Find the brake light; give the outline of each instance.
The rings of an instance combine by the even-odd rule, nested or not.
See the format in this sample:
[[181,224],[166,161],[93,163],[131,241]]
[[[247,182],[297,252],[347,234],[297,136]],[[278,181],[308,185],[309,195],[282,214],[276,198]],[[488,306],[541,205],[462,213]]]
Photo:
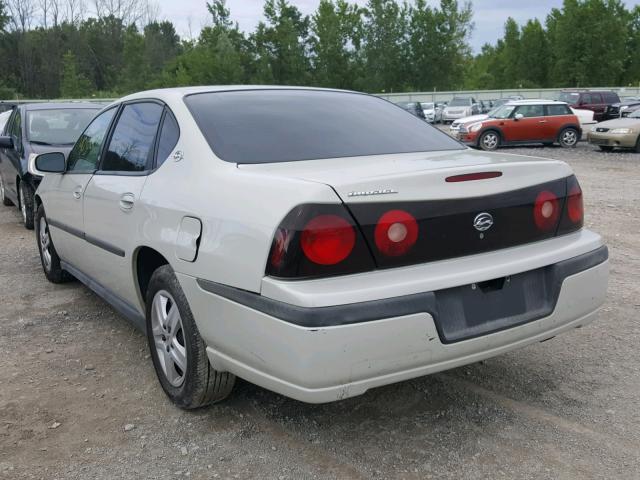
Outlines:
[[335,215],[320,215],[308,222],[304,228],[301,235],[301,247],[306,257],[314,263],[322,265],[335,265],[347,258],[353,249],[355,244],[355,233],[354,229],[346,220],[339,216]]
[[418,225],[416,219],[410,214],[402,210],[392,210],[384,214],[379,220],[375,228],[375,242],[377,247],[380,252],[387,256],[394,257],[404,255],[411,249],[418,239]]
[[535,201],[533,214],[535,223],[540,230],[549,231],[557,227],[560,214],[560,209],[558,197],[553,193],[547,190],[546,190],[539,193]]
[[460,182],[481,180],[501,177],[503,172],[497,171],[493,171],[491,172],[481,172],[451,176],[446,178],[445,181],[449,183],[455,183]]
[[567,199],[567,213],[570,220],[575,224],[581,223],[583,221],[584,213],[583,201],[582,192],[580,186],[576,183],[569,191]]

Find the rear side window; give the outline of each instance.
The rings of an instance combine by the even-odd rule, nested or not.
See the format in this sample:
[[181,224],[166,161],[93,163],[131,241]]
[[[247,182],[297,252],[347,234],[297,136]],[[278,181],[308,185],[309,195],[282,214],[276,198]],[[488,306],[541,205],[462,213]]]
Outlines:
[[234,163],[267,163],[414,152],[421,152],[465,149],[461,144],[420,119],[384,100],[369,95],[313,90],[283,90],[212,92],[187,96],[185,102],[210,146],[219,158]]
[[617,94],[612,92],[606,92],[603,94],[606,103],[618,103],[620,100]]
[[68,166],[67,170],[71,172],[92,172],[96,170],[105,136],[117,109],[112,107],[111,109],[102,113],[95,118],[80,137],[73,148],[68,158]]
[[163,106],[156,103],[146,102],[125,105],[114,129],[101,169],[106,172],[140,172],[148,169],[152,158],[156,135],[163,111]]
[[171,112],[167,111],[164,118],[161,129],[158,144],[156,163],[156,167],[161,166],[167,159],[175,147],[179,139],[180,132],[179,131],[179,127],[176,120]]
[[572,114],[572,113],[567,105],[555,104],[553,105],[547,105],[547,115],[550,116],[555,116],[568,115]]

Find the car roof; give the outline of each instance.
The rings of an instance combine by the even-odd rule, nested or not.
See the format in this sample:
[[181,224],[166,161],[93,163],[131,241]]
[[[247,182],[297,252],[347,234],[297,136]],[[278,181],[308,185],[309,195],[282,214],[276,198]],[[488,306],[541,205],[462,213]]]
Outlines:
[[565,102],[553,100],[537,99],[527,99],[523,100],[511,100],[507,102],[507,105],[536,105],[540,104],[545,105],[567,105],[567,103]]
[[329,92],[336,92],[368,95],[364,93],[346,90],[311,87],[256,85],[214,85],[215,86],[180,87],[150,90],[144,91],[132,94],[117,101],[123,102],[140,99],[153,98],[164,100],[179,98],[195,94],[220,92],[235,91],[276,90],[324,91]]
[[65,109],[91,109],[98,110],[102,109],[104,105],[88,102],[43,102],[39,103],[22,104],[18,106],[22,108],[26,111],[50,110]]

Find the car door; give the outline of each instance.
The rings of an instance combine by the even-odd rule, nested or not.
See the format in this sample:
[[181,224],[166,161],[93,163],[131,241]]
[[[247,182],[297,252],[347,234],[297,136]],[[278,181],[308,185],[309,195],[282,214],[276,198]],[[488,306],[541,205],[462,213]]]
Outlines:
[[[514,111],[505,131],[505,137],[508,142],[519,142],[538,141],[543,139],[543,135],[542,130],[546,122],[543,105],[520,105]],[[522,118],[516,119],[517,115],[522,115]]]
[[164,106],[158,102],[148,101],[138,101],[124,104],[113,127],[98,170],[88,184],[84,198],[84,222],[85,234],[91,254],[91,259],[87,266],[86,273],[112,294],[132,307],[139,304],[134,280],[132,256],[138,246],[135,242],[137,229],[141,223],[140,219],[144,212],[136,205],[149,174],[152,170],[158,129],[164,112]]
[[23,145],[22,115],[19,107],[15,109],[7,127],[6,134],[13,140],[13,148],[0,148],[0,164],[1,172],[5,187],[5,195],[9,198],[18,206],[18,185],[17,180],[21,175],[21,159],[24,151]]
[[89,125],[74,146],[68,157],[66,172],[62,174],[55,174],[47,175],[39,188],[50,228],[53,242],[60,257],[78,269],[83,270],[86,264],[87,256],[87,245],[85,239],[83,215],[83,199],[86,187],[97,168],[103,148],[104,140],[118,108],[111,108],[97,116]]
[[550,104],[545,106],[546,119],[547,121],[543,130],[545,138],[549,141],[557,141],[559,133],[563,126],[569,123],[574,123],[573,114],[567,105],[563,104]]

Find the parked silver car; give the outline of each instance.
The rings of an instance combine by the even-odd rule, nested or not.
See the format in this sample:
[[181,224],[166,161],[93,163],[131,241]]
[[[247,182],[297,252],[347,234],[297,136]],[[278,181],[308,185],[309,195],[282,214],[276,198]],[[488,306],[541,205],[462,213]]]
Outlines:
[[479,114],[480,111],[476,100],[470,97],[455,97],[444,110],[442,114],[442,121],[445,123],[450,123],[455,120],[461,118]]
[[442,108],[438,104],[431,102],[425,102],[421,103],[426,119],[430,123],[440,123],[442,120]]

